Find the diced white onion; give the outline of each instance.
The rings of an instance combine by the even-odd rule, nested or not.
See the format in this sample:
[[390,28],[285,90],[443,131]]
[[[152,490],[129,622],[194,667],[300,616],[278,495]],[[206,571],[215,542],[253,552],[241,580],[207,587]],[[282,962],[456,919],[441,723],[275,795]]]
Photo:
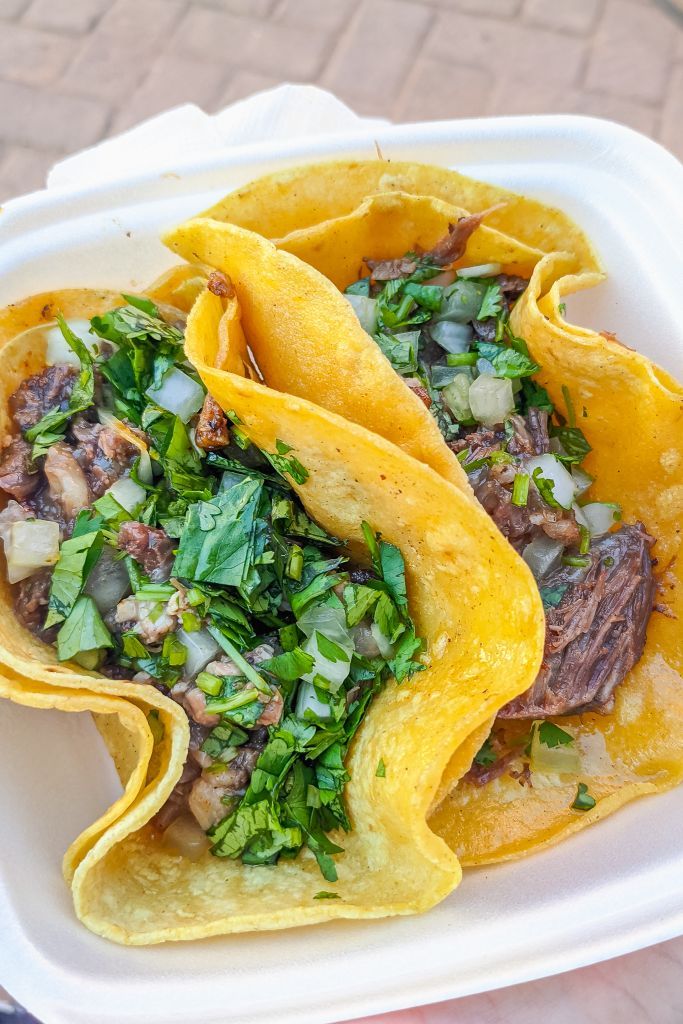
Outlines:
[[310,672],[302,676],[302,680],[312,682],[318,674],[335,686],[341,685],[349,675],[350,669],[350,652],[340,648],[346,657],[341,657],[337,660],[333,660],[325,656],[320,650],[318,642],[318,631],[306,641],[303,649],[314,658],[314,663]]
[[576,495],[578,496],[582,494],[590,488],[594,481],[594,478],[577,466],[572,466],[571,473],[576,485]]
[[352,307],[362,327],[368,334],[372,335],[376,328],[377,320],[376,299],[361,295],[351,294],[345,294],[344,296]]
[[137,483],[130,476],[124,476],[118,480],[107,489],[106,493],[112,496],[124,510],[132,514],[144,501],[146,496],[146,492],[144,487]]
[[314,686],[312,682],[301,682],[297,695],[296,712],[297,717],[303,718],[306,710],[310,710],[321,719],[327,719],[331,718],[331,710],[329,704],[322,702],[316,695]]
[[530,767],[533,772],[565,774],[579,774],[581,770],[581,763],[579,752],[574,743],[560,744],[554,747],[550,747],[540,741],[540,729],[534,727],[530,749]]
[[539,580],[558,565],[559,565],[563,549],[562,543],[544,535],[535,538],[524,548],[522,556],[537,580]]
[[580,511],[585,521],[586,526],[592,536],[601,536],[607,533],[615,523],[619,521],[620,515],[620,506],[613,503],[592,502],[581,507]]
[[469,390],[469,403],[474,419],[486,426],[492,426],[502,423],[514,409],[514,396],[510,379],[493,377],[487,374],[483,374],[474,380]]
[[182,627],[175,632],[178,639],[185,647],[187,652],[186,660],[183,669],[184,676],[188,678],[194,678],[199,672],[204,670],[207,664],[214,659],[220,649],[219,645],[207,630],[202,629],[192,632],[186,632]]
[[553,495],[558,504],[566,509],[570,508],[576,494],[576,484],[571,474],[562,463],[552,453],[546,453],[529,459],[526,464],[526,469],[532,476],[536,469],[540,469],[540,475],[545,479],[551,481],[553,488]]
[[458,420],[468,420],[472,418],[472,412],[469,402],[469,395],[471,383],[471,376],[467,373],[458,373],[450,384],[443,389],[442,393],[442,397],[447,406]]
[[348,652],[353,651],[354,647],[353,640],[346,625],[345,613],[343,607],[315,606],[304,612],[297,622],[299,628],[309,639],[317,630],[332,642],[338,645]]
[[105,546],[98,560],[90,573],[85,588],[85,593],[92,597],[99,611],[104,614],[116,606],[119,602],[130,590],[130,580],[124,563],[120,558],[116,558],[112,548]]
[[198,861],[209,849],[210,843],[207,837],[197,822],[190,814],[181,816],[173,821],[164,832],[161,842],[163,847],[191,861]]
[[434,341],[448,353],[463,353],[467,351],[473,336],[473,330],[469,325],[445,320],[436,323],[430,327],[430,334]]
[[202,387],[195,381],[176,367],[171,367],[163,378],[159,388],[149,387],[146,392],[147,396],[160,407],[178,416],[183,422],[187,422],[201,409],[204,399],[204,393]]
[[56,564],[59,558],[59,525],[55,522],[35,519],[35,520],[13,522],[7,531],[5,542],[5,550],[9,583],[15,583],[32,575],[44,567]]
[[[47,343],[45,361],[48,366],[65,364],[80,368],[80,360],[67,343],[58,325],[49,328],[44,332]],[[90,324],[88,320],[82,319],[71,319],[66,322],[71,331],[81,339],[94,357],[99,356],[102,339],[89,333]]]
[[376,642],[382,657],[386,659],[392,658],[394,654],[394,646],[390,643],[388,638],[380,629],[377,623],[373,622],[370,628],[371,629],[371,633]]
[[489,263],[470,267],[457,269],[457,277],[466,279],[492,276],[500,274],[503,266],[499,263]]

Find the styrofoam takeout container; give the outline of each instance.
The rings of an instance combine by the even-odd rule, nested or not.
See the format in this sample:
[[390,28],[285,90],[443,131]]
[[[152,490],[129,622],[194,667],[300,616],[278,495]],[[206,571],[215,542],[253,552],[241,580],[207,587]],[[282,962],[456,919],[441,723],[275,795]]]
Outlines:
[[[4,985],[46,1024],[172,1024],[196,1020],[206,1024],[318,1024],[488,990],[598,961],[683,933],[683,789],[640,800],[556,848],[515,863],[467,872],[461,887],[437,908],[419,917],[352,922],[146,948],[123,948],[97,938],[77,922],[59,868],[67,844],[112,801],[120,790],[111,764],[88,715],[27,710],[4,702],[0,712],[0,976]],[[282,146],[270,143],[237,149],[203,163],[159,168],[158,172],[114,185],[36,194],[7,205],[0,215],[0,305],[42,290],[72,286],[141,287],[174,261],[157,239],[160,230],[205,207],[233,187],[285,165],[333,156],[374,158],[376,137],[384,156],[448,165],[561,206],[590,233],[610,274],[607,284],[569,300],[569,318],[616,333],[678,376],[683,376],[683,344],[679,246],[683,231],[683,169],[669,154],[645,137],[607,122],[571,116],[466,121],[393,127]]]

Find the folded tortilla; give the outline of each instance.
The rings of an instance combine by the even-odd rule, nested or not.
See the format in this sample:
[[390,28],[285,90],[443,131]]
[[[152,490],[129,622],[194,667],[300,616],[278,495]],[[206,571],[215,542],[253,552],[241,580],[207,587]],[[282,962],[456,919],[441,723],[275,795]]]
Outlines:
[[[256,867],[206,854],[197,862],[187,860],[159,842],[148,825],[179,779],[188,746],[188,721],[182,708],[150,686],[110,679],[57,660],[56,652],[19,625],[13,614],[9,585],[0,587],[0,667],[7,679],[4,694],[18,701],[43,700],[50,706],[85,707],[120,718],[98,719],[125,786],[123,798],[73,844],[64,862],[78,917],[96,933],[122,943],[142,944],[258,929],[272,929],[338,918],[368,918],[425,911],[458,885],[462,872],[453,851],[427,826],[426,817],[449,759],[512,697],[526,689],[539,667],[543,641],[539,596],[529,574],[484,515],[463,492],[389,442],[308,402],[216,366],[217,361],[235,371],[243,369],[253,338],[240,327],[238,302],[231,300],[225,313],[220,299],[205,290],[195,305],[188,323],[186,351],[217,400],[241,419],[243,431],[258,445],[273,452],[278,438],[291,445],[311,476],[297,489],[311,517],[355,548],[365,519],[405,556],[411,613],[426,644],[426,669],[399,687],[391,681],[371,706],[346,761],[352,778],[345,792],[354,831],[343,837],[344,853],[338,858],[337,900],[316,898],[325,887],[314,859],[308,852],[274,867]],[[0,314],[0,339],[3,343],[2,424],[8,431],[7,399],[22,379],[44,367],[44,345],[32,335],[30,348],[18,332],[52,319],[58,308],[67,316],[91,316],[121,302],[115,293],[64,292],[35,297]],[[493,627],[493,594],[508,603],[511,613]],[[247,309],[256,301],[247,286],[237,288],[237,297]],[[150,712],[163,733],[151,747]],[[385,778],[375,775],[380,758],[386,763]],[[191,281],[197,272],[183,269],[180,281]],[[462,759],[462,771],[471,757],[470,749]]]
[[[370,196],[380,193],[409,193],[415,196],[429,197],[476,214],[497,206],[487,219],[488,225],[526,245],[546,253],[566,251],[575,255],[575,271],[599,271],[600,263],[591,243],[583,231],[561,210],[492,184],[473,179],[447,168],[413,162],[380,159],[364,161],[331,161],[286,169],[253,181],[230,193],[202,215],[216,220],[228,222],[257,232],[287,248],[290,234],[352,213]],[[376,256],[374,251],[360,254]]]
[[[683,736],[679,727],[683,711],[681,609],[680,521],[683,510],[683,389],[643,356],[593,331],[565,324],[558,308],[563,295],[603,280],[565,217],[554,221],[553,241],[563,252],[537,258],[530,284],[512,313],[512,328],[528,341],[532,356],[543,368],[539,378],[562,409],[562,384],[569,384],[577,408],[587,408],[581,426],[593,449],[585,468],[597,477],[596,500],[618,501],[627,520],[642,519],[656,539],[663,601],[669,613],[655,613],[650,620],[644,656],[616,691],[616,707],[610,714],[589,714],[556,720],[571,725],[583,757],[581,777],[597,804],[587,812],[572,809],[577,779],[569,776],[546,778],[532,789],[506,777],[480,787],[462,781],[462,749],[442,779],[430,823],[458,854],[463,864],[480,864],[519,856],[554,842],[600,818],[635,797],[671,787],[683,779]],[[306,347],[306,359],[299,359],[296,335],[266,335],[267,308],[259,309],[264,331],[254,353],[266,383],[290,394],[313,394],[319,404],[344,412],[346,390],[330,397],[329,377],[336,365],[356,366],[357,386],[375,390],[373,409],[349,399],[346,415],[415,454],[421,441],[411,431],[411,448],[406,447],[404,409],[410,406],[409,389],[404,385],[404,401],[385,402],[389,377],[400,380],[384,357],[365,381],[367,348],[378,349],[373,341],[354,332],[350,345],[338,329],[342,297],[334,304],[327,285],[274,251],[271,244],[231,224],[202,219],[181,226],[166,240],[177,253],[219,269],[239,282],[258,267],[255,277],[265,277],[274,302],[308,304],[319,330]],[[264,179],[226,198],[212,213],[250,223],[261,209],[265,231],[289,232],[282,244],[342,287],[359,277],[365,256],[399,257],[416,244],[404,231],[404,218],[423,244],[434,244],[448,211],[441,200],[404,195],[366,197],[352,191],[360,205],[350,212],[343,174],[337,179],[342,195],[317,167],[309,184],[304,172]],[[482,244],[483,225],[470,238],[467,263],[497,261],[504,241],[489,229],[492,249]],[[422,178],[405,174],[400,183],[405,192],[418,192]],[[571,252],[582,252],[583,272],[568,276]],[[310,227],[297,230],[291,209],[283,209],[286,196]],[[441,438],[441,461],[457,462]],[[536,240],[533,221],[520,252],[528,253],[528,238]],[[374,239],[368,225],[382,227],[387,236]],[[315,194],[316,204],[309,211],[301,197]],[[334,215],[326,224],[318,222],[323,213]],[[275,211],[264,200],[272,193]],[[439,459],[429,461],[438,472]]]

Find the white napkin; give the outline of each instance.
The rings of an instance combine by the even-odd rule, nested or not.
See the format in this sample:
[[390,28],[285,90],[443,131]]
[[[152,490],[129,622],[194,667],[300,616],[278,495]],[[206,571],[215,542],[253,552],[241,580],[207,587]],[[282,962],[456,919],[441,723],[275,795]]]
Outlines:
[[229,147],[237,147],[275,139],[289,140],[319,134],[327,135],[365,127],[370,134],[387,120],[361,118],[332,94],[314,86],[285,84],[234,103],[215,115],[209,115],[193,104],[182,105],[144,122],[132,129],[62,160],[51,169],[47,183],[48,188],[72,187],[115,180],[149,171],[165,171],[187,160],[189,155],[196,159],[223,151]]

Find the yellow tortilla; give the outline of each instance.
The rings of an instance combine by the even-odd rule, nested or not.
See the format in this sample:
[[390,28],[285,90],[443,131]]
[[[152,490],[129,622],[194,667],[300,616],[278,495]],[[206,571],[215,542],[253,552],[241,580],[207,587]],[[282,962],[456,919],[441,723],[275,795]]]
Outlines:
[[[92,930],[117,942],[142,944],[256,929],[273,929],[343,917],[371,917],[419,912],[435,904],[457,885],[461,872],[456,857],[425,821],[445,767],[458,746],[485,724],[503,703],[527,687],[537,670],[543,646],[539,599],[528,573],[482,513],[463,493],[383,439],[309,403],[213,366],[217,359],[242,368],[253,339],[239,324],[239,305],[249,305],[249,288],[241,285],[224,315],[222,302],[207,291],[197,301],[188,323],[187,352],[218,401],[241,417],[243,430],[259,445],[273,452],[277,437],[291,444],[311,475],[298,490],[311,516],[355,547],[363,519],[402,549],[406,561],[411,609],[426,644],[427,669],[399,687],[391,681],[371,709],[350,752],[348,802],[354,831],[341,839],[346,852],[338,858],[339,882],[333,886],[340,899],[314,899],[320,891],[331,888],[308,853],[273,867],[252,867],[206,854],[196,863],[178,856],[159,842],[147,825],[177,782],[187,750],[189,722],[180,707],[147,685],[112,680],[56,660],[56,652],[21,627],[13,616],[8,586],[0,588],[0,662],[10,682],[6,695],[22,701],[30,690],[46,701],[104,711],[101,701],[129,700],[129,719],[119,724],[99,720],[127,790],[112,812],[76,840],[64,861],[78,916]],[[6,399],[26,375],[43,368],[45,346],[33,335],[30,354],[22,336],[10,341],[13,322],[25,329],[43,321],[46,304],[71,316],[89,316],[118,302],[118,296],[71,292],[32,299],[0,315],[4,341],[3,426],[7,431]],[[491,593],[507,595],[512,613],[491,630]],[[163,738],[152,749],[147,715],[154,710],[163,726]],[[386,778],[375,776],[380,757],[386,763]]]
[[[599,283],[603,274],[593,271],[567,277],[568,258],[560,253],[542,256],[512,318],[513,329],[528,341],[533,356],[543,367],[539,377],[560,409],[564,409],[561,386],[568,383],[577,412],[588,411],[579,422],[593,448],[584,466],[598,481],[591,494],[594,499],[620,502],[626,522],[641,519],[658,541],[653,555],[659,559],[663,602],[677,619],[656,612],[650,621],[645,655],[617,690],[616,708],[611,714],[556,720],[577,734],[577,747],[585,748],[583,780],[596,800],[596,808],[585,813],[571,808],[577,789],[577,777],[540,780],[533,790],[506,776],[483,788],[464,782],[434,812],[429,822],[468,865],[519,856],[557,841],[642,794],[667,789],[683,779],[683,736],[679,726],[683,713],[680,571],[680,522],[683,512],[683,390],[668,374],[643,356],[589,330],[565,324],[558,307],[564,294]],[[385,197],[375,197],[351,213],[304,231],[290,232],[285,245],[295,239],[297,253],[311,265],[324,267],[344,285],[349,268],[361,266],[363,256],[399,257],[409,248],[402,224],[384,223],[388,238],[397,240],[395,250],[378,237],[377,250],[367,248],[371,235],[363,226],[371,207]],[[295,394],[316,394],[319,403],[327,406],[327,395],[317,387],[321,369],[315,365],[315,352],[294,373],[284,345],[257,355],[267,383]],[[199,221],[200,259],[230,273],[244,247],[241,229]],[[375,409],[372,414],[385,438],[403,445],[403,404],[393,402],[383,423]],[[279,276],[272,289],[286,301],[292,287],[282,262],[269,261],[266,242],[252,242],[262,255],[262,271]],[[463,746],[442,777],[436,802],[463,776]],[[413,224],[418,206],[413,199],[395,195],[392,217]],[[318,363],[326,364],[331,346],[338,353],[343,342],[331,331],[318,347]],[[442,205],[425,199],[425,224],[432,224]],[[556,238],[563,249],[572,249],[572,236]],[[173,246],[191,258],[191,246]],[[376,398],[381,403],[384,377]],[[317,296],[310,303],[318,311]],[[348,415],[358,418],[356,407]]]
[[289,234],[352,213],[367,197],[377,193],[398,192],[433,198],[475,214],[503,203],[487,220],[488,225],[543,253],[566,251],[575,254],[576,270],[595,271],[600,269],[599,259],[586,235],[563,211],[497,186],[467,177],[451,169],[411,162],[378,159],[366,161],[333,161],[292,168],[260,178],[230,193],[202,215],[228,222],[257,232],[287,247]]

